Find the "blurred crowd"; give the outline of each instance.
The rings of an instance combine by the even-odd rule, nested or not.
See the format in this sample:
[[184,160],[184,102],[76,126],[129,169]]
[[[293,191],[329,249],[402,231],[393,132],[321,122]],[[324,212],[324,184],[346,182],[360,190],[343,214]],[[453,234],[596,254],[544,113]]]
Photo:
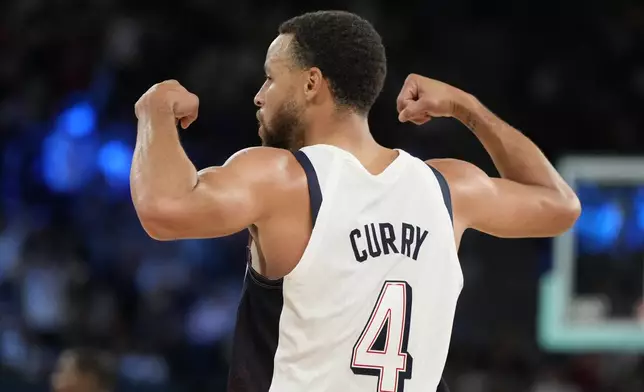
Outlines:
[[[0,316],[0,391],[41,391],[56,358],[64,348],[84,345],[103,348],[119,359],[119,377],[134,390],[189,391],[224,390],[230,339],[243,276],[246,239],[244,233],[219,240],[158,243],[146,237],[137,220],[127,192],[128,162],[136,131],[132,105],[152,84],[165,79],[178,79],[201,98],[200,120],[181,136],[184,146],[197,167],[220,164],[233,152],[259,142],[252,98],[262,82],[264,53],[280,22],[305,10],[339,8],[355,11],[373,22],[382,35],[388,52],[389,74],[385,89],[372,113],[371,122],[376,140],[423,157],[449,156],[471,160],[492,174],[494,168],[477,142],[456,121],[436,121],[418,129],[397,124],[394,101],[401,83],[410,71],[440,79],[473,93],[504,119],[525,131],[553,161],[568,153],[642,154],[644,142],[644,3],[636,1],[534,2],[443,0],[399,2],[359,0],[267,3],[251,0],[228,2],[189,0],[177,3],[113,0],[11,0],[0,3]],[[537,277],[549,267],[549,241],[524,240],[504,241],[470,232],[460,250],[466,284],[460,300],[446,376],[454,392],[557,392],[644,391],[644,360],[636,355],[549,355],[539,351],[535,338]],[[69,115],[66,109],[90,104],[91,110]]]

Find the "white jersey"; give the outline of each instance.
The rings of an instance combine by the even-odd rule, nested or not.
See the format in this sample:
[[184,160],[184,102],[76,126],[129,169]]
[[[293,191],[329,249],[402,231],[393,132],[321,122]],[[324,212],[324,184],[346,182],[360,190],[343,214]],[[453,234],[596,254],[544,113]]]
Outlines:
[[[313,392],[419,392],[436,391],[442,375],[448,351],[457,300],[464,284],[454,239],[449,190],[443,177],[424,162],[402,151],[392,164],[378,175],[371,175],[352,154],[328,144],[304,147],[296,156],[307,173],[314,225],[309,243],[300,261],[293,271],[278,281],[269,281],[248,267],[245,289],[240,305],[228,391]],[[275,318],[275,326],[266,325]]]

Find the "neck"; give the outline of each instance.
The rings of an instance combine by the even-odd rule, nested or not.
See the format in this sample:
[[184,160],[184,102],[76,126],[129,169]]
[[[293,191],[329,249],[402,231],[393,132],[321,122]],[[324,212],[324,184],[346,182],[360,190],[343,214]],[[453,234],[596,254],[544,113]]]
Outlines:
[[365,169],[374,175],[381,173],[397,158],[398,152],[392,150],[379,145],[374,139],[370,132],[367,118],[351,113],[339,115],[335,117],[329,116],[322,120],[313,121],[312,127],[308,131],[304,145],[326,144],[335,146],[350,153],[359,160]]
[[330,116],[323,120],[317,120],[313,121],[311,127],[307,133],[305,145],[326,144],[335,146],[354,153],[369,148],[379,147],[371,134],[368,123],[368,119],[364,116],[353,113],[345,113],[332,116]]

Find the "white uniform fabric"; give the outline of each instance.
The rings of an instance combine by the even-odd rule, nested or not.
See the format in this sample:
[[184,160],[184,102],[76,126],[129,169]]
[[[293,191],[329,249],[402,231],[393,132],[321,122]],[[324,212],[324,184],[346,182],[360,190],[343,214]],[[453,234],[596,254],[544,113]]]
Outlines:
[[283,279],[283,305],[279,322],[279,335],[270,392],[329,392],[333,391],[378,392],[420,392],[435,391],[441,379],[448,351],[456,305],[463,285],[463,278],[455,245],[451,214],[447,206],[437,175],[426,163],[399,149],[399,157],[380,175],[371,175],[352,154],[330,145],[316,145],[303,148],[317,175],[322,195],[322,201],[309,244],[296,268]]

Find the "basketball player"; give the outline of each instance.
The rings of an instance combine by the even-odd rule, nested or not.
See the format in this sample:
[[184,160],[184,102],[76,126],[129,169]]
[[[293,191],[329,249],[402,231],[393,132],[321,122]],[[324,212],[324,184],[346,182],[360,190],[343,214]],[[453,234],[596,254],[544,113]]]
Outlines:
[[115,375],[114,369],[110,361],[101,354],[92,350],[82,349],[65,351],[60,357],[55,370],[52,376],[52,390],[55,392],[109,392],[113,390]]
[[535,144],[484,107],[475,97],[447,84],[417,75],[409,75],[396,102],[400,121],[423,124],[435,117],[452,117],[467,125],[488,151],[503,178],[491,178],[470,163],[452,159],[422,161],[404,151],[385,148],[373,140],[366,117],[384,85],[387,57],[379,35],[366,20],[347,12],[327,11],[303,14],[282,24],[276,39],[269,46],[265,63],[266,80],[255,98],[262,147],[245,149],[233,155],[224,165],[197,171],[180,145],[176,124],[185,129],[198,117],[198,98],[174,80],[155,85],[137,101],[138,135],[131,175],[132,198],[142,224],[151,237],[161,240],[221,237],[249,229],[251,240],[245,285],[239,308],[228,390],[238,392],[384,392],[421,392],[442,389],[441,378],[447,355],[456,303],[464,281],[456,252],[464,230],[471,228],[500,237],[551,237],[570,229],[580,214],[579,200]]

